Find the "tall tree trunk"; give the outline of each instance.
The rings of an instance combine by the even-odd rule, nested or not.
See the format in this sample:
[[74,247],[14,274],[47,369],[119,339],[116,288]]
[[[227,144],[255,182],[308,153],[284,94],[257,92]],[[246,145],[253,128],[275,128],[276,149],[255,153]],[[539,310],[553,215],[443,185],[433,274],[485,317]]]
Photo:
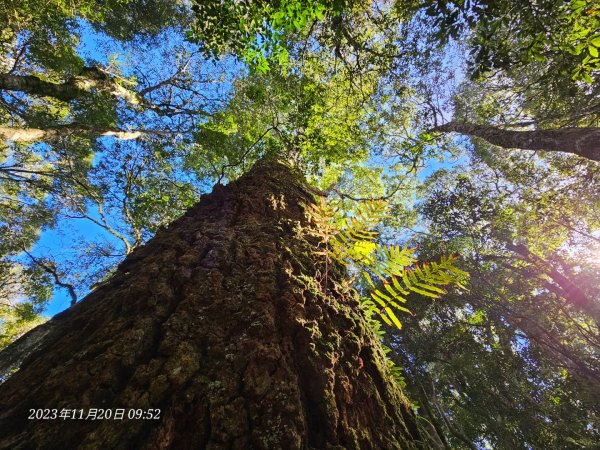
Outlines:
[[[332,282],[344,275],[340,267],[325,268],[314,253],[314,241],[306,232],[304,208],[313,198],[286,166],[276,163],[259,163],[251,172],[225,187],[219,186],[180,219],[125,259],[112,279],[75,306],[54,318],[41,335],[46,337],[22,363],[20,369],[0,386],[0,448],[121,449],[143,448],[280,449],[362,449],[433,448],[422,436],[409,405],[384,368],[381,346],[368,327],[351,292],[339,292]],[[30,408],[71,409],[83,410],[86,417],[90,408],[161,409],[160,419],[88,420],[29,420]],[[314,276],[327,270],[327,278]]]
[[572,153],[591,160],[600,161],[600,128],[589,127],[587,128],[569,127],[557,129],[516,131],[490,126],[459,122],[450,122],[434,129],[433,131],[446,132],[453,132],[481,138],[492,144],[505,148],[511,148],[532,150],[555,151]]

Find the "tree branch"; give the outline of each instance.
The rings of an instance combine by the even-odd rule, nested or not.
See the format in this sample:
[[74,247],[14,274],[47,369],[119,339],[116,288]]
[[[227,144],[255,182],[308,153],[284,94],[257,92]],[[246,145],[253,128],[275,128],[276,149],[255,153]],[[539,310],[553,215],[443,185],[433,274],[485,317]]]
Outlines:
[[127,103],[136,105],[141,102],[139,95],[136,93],[119,85],[114,78],[110,76],[97,67],[85,67],[80,75],[70,78],[61,84],[43,80],[37,76],[29,75],[15,75],[8,73],[4,73],[0,74],[0,90],[18,91],[33,95],[44,97],[50,97],[67,102],[81,97],[89,93],[94,89],[102,90],[107,92],[126,101]]
[[71,299],[71,307],[77,302],[77,296],[73,285],[65,282],[61,280],[61,277],[57,270],[56,266],[53,262],[51,263],[46,262],[44,259],[35,257],[29,252],[23,248],[24,253],[37,265],[53,277],[55,284],[67,290]]
[[572,153],[587,159],[600,162],[600,128],[594,127],[568,127],[556,129],[542,129],[522,131],[509,130],[493,126],[481,125],[465,122],[450,122],[443,125],[435,127],[430,131],[445,132],[454,132],[483,139],[492,144],[505,148],[512,148],[530,150],[555,151]]

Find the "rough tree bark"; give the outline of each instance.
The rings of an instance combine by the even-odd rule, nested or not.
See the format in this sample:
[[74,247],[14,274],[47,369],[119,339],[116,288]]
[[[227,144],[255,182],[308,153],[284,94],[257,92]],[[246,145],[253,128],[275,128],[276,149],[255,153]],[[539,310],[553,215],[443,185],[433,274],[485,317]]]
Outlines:
[[492,144],[505,148],[511,148],[531,150],[556,151],[572,153],[591,160],[600,161],[600,128],[590,127],[586,128],[568,127],[558,129],[517,131],[504,129],[496,127],[460,122],[450,122],[432,129],[433,131],[444,132],[453,132],[481,138]]
[[[33,352],[22,363],[20,369],[0,386],[0,448],[89,449],[175,448],[246,449],[392,449],[434,448],[422,433],[405,398],[385,371],[379,342],[369,330],[352,293],[337,291],[331,281],[344,275],[340,267],[325,268],[314,254],[314,242],[305,232],[307,225],[303,205],[313,200],[288,167],[277,163],[259,163],[252,171],[225,187],[218,186],[180,219],[125,259],[110,281],[45,326],[43,342],[28,343]],[[161,420],[27,420],[30,408],[119,408],[161,408]]]

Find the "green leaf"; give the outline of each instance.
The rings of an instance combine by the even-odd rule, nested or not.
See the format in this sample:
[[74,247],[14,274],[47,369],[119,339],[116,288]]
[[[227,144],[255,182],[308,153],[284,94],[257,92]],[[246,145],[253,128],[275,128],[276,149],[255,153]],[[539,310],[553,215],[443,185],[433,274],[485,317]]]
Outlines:
[[417,293],[422,295],[425,296],[436,299],[440,297],[438,295],[422,289],[420,289],[414,286],[409,286],[410,290]]
[[385,307],[385,312],[386,310],[387,315],[398,329],[402,329],[402,324],[394,313],[389,307]]
[[379,291],[373,291],[371,294],[371,296],[375,301],[378,304],[383,307],[387,306],[387,302],[386,302],[378,296],[375,294]]
[[388,317],[384,314],[378,311],[378,314],[387,325],[392,326],[392,323]]

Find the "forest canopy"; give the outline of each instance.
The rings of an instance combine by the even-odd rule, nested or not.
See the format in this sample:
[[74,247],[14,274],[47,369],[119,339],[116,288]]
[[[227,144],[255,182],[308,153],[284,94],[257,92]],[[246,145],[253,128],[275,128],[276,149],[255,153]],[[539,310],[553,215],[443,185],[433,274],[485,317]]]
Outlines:
[[[595,0],[495,0],[451,1],[303,0],[253,1],[214,0],[6,1],[0,7],[0,349],[97,289],[110,278],[121,261],[178,218],[216,186],[227,184],[244,174],[258,161],[275,158],[296,168],[313,188],[321,208],[312,215],[330,228],[326,237],[345,232],[351,242],[330,257],[342,261],[374,320],[374,329],[387,347],[390,364],[419,417],[433,428],[446,448],[594,448],[600,437],[600,8]],[[376,313],[389,296],[403,299],[393,314]],[[405,279],[385,276],[392,263],[408,267]],[[372,276],[381,260],[381,277]]]

